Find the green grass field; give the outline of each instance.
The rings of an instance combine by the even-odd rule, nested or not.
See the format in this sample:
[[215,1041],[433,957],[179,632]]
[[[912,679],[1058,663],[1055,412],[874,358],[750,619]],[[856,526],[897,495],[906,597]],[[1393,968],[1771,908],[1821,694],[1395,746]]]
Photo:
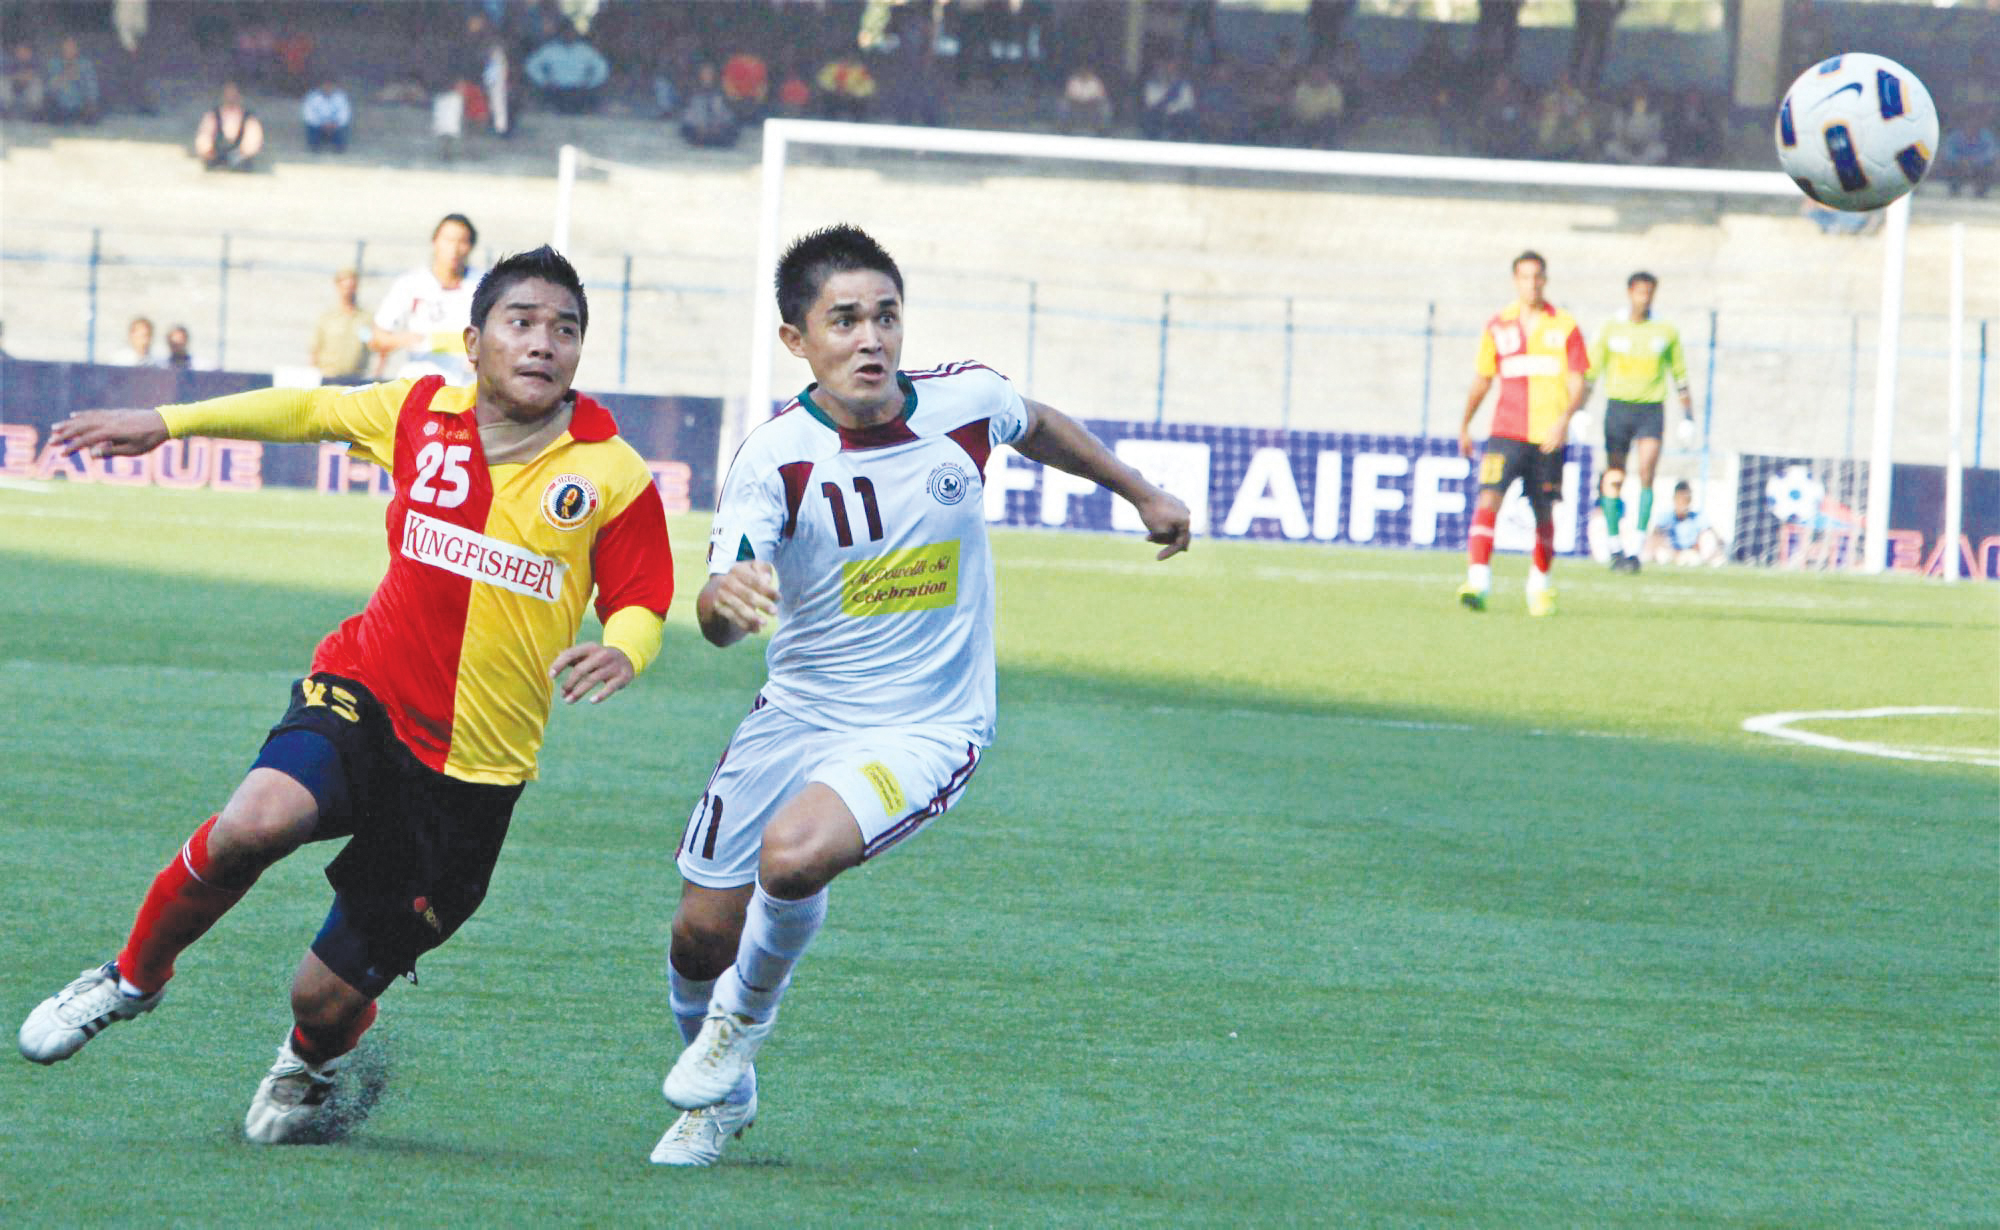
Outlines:
[[[1455,555],[1209,543],[1165,566],[1130,539],[1000,532],[1002,734],[962,807],[898,853],[843,880],[763,1061],[763,1118],[714,1171],[665,1172],[644,1157],[671,1117],[657,1084],[679,1045],[665,1007],[662,946],[678,883],[670,856],[716,755],[763,675],[758,649],[711,650],[690,621],[705,523],[676,521],[682,588],[662,660],[615,703],[559,712],[485,910],[387,997],[345,1097],[374,1104],[339,1145],[265,1150],[241,1142],[243,1108],[289,1021],[284,988],[328,901],[319,846],[282,864],[186,957],[164,1007],[53,1069],[0,1061],[0,1222],[7,1224],[958,1224],[1995,1225],[2000,1205],[2000,591],[1991,586],[1663,569],[1626,579],[1574,560],[1558,565],[1562,615],[1531,622],[1517,596],[1523,560],[1503,558],[1493,611],[1475,618],[1454,606]],[[224,495],[61,487],[0,493],[0,690],[9,720],[0,797],[0,1006],[9,1021],[118,946],[148,879],[237,782],[321,633],[364,601],[383,564],[379,504],[300,493]],[[1934,706],[1975,713],[1800,719],[1795,730],[1945,758],[1911,762],[1783,741],[1741,728],[1753,715]]]

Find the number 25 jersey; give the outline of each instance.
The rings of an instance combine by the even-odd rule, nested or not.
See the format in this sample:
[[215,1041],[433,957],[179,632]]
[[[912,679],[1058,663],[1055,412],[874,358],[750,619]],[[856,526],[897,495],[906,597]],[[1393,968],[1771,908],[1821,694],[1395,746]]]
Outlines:
[[746,558],[774,565],[780,594],[778,624],[767,651],[766,701],[801,720],[833,731],[907,724],[957,727],[984,746],[995,730],[994,587],[984,512],[984,472],[992,446],[1018,441],[1026,427],[1027,407],[1008,381],[982,364],[963,362],[895,376],[904,400],[898,417],[864,431],[841,428],[815,403],[813,385],[748,435],[725,478],[709,546],[709,573],[718,576]]

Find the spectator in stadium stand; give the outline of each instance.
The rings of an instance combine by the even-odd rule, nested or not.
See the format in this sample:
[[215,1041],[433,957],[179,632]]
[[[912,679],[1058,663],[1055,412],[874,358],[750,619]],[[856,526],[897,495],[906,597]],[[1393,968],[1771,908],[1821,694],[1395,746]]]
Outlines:
[[1497,74],[1480,102],[1475,132],[1476,151],[1488,157],[1512,158],[1525,156],[1531,149],[1532,128],[1529,104],[1524,90],[1511,74],[1502,71]]
[[879,101],[882,117],[886,122],[919,126],[941,126],[946,122],[944,100],[929,33],[930,26],[927,14],[919,14],[919,21],[904,23],[894,49],[881,59]]
[[485,13],[475,13],[467,19],[466,35],[460,57],[460,92],[466,96],[466,121],[488,126],[498,136],[505,137],[511,134],[510,97],[511,73],[506,45]]
[[470,322],[472,298],[481,274],[469,265],[469,257],[477,242],[477,231],[466,215],[454,213],[444,216],[433,229],[430,261],[401,274],[386,292],[376,313],[369,345],[382,359],[383,375],[389,379],[437,374],[454,384],[469,383],[474,373],[464,353],[462,334]]
[[529,56],[524,66],[525,74],[544,102],[553,110],[568,114],[588,114],[597,108],[610,75],[610,67],[604,56],[573,26],[565,26],[555,39],[544,44]]
[[1996,169],[2000,169],[2000,138],[1996,136],[1992,109],[1968,109],[1962,122],[1951,124],[1943,136],[1938,157],[1937,174],[1953,196],[1965,191],[1976,197],[1985,197],[1996,181]]
[[194,370],[198,367],[192,355],[190,334],[186,326],[176,323],[166,333],[166,343],[167,349],[163,365],[171,369],[186,370]]
[[198,125],[194,142],[195,152],[206,170],[245,171],[253,170],[253,162],[263,147],[265,135],[260,120],[247,106],[236,84],[232,81],[224,84],[219,104],[204,114]]
[[144,42],[149,26],[148,0],[113,0],[111,24],[124,57],[117,73],[118,94],[135,112],[150,115],[159,110],[153,69],[144,53]]
[[740,132],[737,118],[719,83],[717,71],[711,63],[703,62],[697,67],[695,84],[690,91],[679,120],[679,129],[683,139],[690,145],[707,148],[726,148],[735,146]]
[[1614,115],[1611,141],[1605,146],[1605,156],[1611,162],[1632,165],[1662,165],[1667,159],[1664,121],[1658,112],[1652,109],[1645,91],[1635,91],[1628,106]]
[[46,117],[50,122],[95,124],[99,120],[101,103],[98,77],[94,63],[82,53],[75,37],[66,37],[61,40],[57,54],[50,60],[45,73],[46,93]]
[[1194,86],[1183,71],[1179,61],[1170,55],[1158,60],[1142,84],[1140,129],[1147,138],[1180,141],[1192,140],[1198,130],[1197,98]]
[[11,45],[6,54],[4,70],[0,70],[0,116],[16,121],[36,121],[42,119],[46,98],[44,80],[32,44],[22,41]]
[[374,331],[370,320],[357,306],[358,273],[353,267],[345,267],[335,273],[333,280],[337,302],[321,314],[315,325],[309,352],[310,363],[321,373],[323,383],[332,384],[356,383],[366,379],[371,354],[368,341]]
[[764,112],[769,94],[769,69],[763,58],[748,50],[740,50],[727,57],[720,75],[721,92],[732,111],[754,123]]
[[1200,89],[1200,134],[1210,141],[1224,144],[1253,142],[1274,134],[1260,134],[1253,129],[1253,104],[1238,69],[1226,59],[1217,59],[1208,68]]
[[306,95],[300,107],[307,148],[315,153],[324,150],[344,154],[351,134],[353,113],[351,101],[346,90],[332,79],[326,79]]
[[1541,157],[1562,160],[1587,158],[1596,148],[1591,99],[1566,74],[1541,97],[1536,116],[1536,134],[1537,152]]
[[109,365],[131,367],[165,367],[165,356],[154,347],[154,323],[146,316],[136,316],[129,322],[126,345],[112,354],[107,361]]
[[1720,566],[1724,561],[1724,545],[1718,533],[1709,525],[1705,516],[1693,508],[1691,484],[1683,480],[1676,483],[1673,492],[1673,510],[1668,520],[1652,528],[1647,537],[1644,550],[1647,561],[1664,564]]
[[796,61],[788,61],[782,73],[782,80],[777,88],[775,96],[778,109],[787,116],[804,117],[812,111],[814,100],[813,87],[798,67]]
[[1728,133],[1727,121],[1715,114],[1707,94],[1699,88],[1690,88],[1680,94],[1665,117],[1666,137],[1670,161],[1678,165],[1699,166],[1719,161]]
[[871,71],[857,54],[841,54],[826,62],[816,75],[821,109],[827,118],[854,121],[866,120],[878,89]]
[[1057,120],[1063,132],[1102,136],[1110,130],[1114,115],[1109,89],[1094,67],[1087,63],[1080,63],[1069,74],[1057,103]]
[[1336,143],[1339,127],[1345,108],[1345,95],[1328,65],[1323,62],[1316,62],[1305,70],[1304,76],[1293,89],[1289,109],[1289,140],[1295,144],[1319,148],[1332,148]]

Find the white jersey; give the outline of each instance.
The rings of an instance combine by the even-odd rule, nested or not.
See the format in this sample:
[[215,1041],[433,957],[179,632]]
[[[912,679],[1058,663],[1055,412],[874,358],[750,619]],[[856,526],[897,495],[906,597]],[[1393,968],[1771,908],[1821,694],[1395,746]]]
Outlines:
[[746,438],[724,481],[708,552],[711,576],[751,557],[774,565],[780,594],[778,625],[768,649],[765,700],[804,722],[835,731],[910,724],[959,727],[983,747],[995,730],[994,587],[984,513],[984,469],[992,446],[1016,442],[1026,428],[1026,406],[1007,380],[980,364],[964,362],[896,376],[905,396],[902,416],[867,431],[839,430],[813,401],[811,387]]
[[[459,333],[470,323],[473,294],[483,273],[468,267],[457,287],[446,289],[427,265],[402,273],[391,285],[374,317],[377,328],[428,335],[448,331]],[[470,385],[474,376],[461,344],[454,342],[449,348],[430,353],[407,351],[391,352],[385,374],[389,379],[414,378],[437,373],[453,384]]]

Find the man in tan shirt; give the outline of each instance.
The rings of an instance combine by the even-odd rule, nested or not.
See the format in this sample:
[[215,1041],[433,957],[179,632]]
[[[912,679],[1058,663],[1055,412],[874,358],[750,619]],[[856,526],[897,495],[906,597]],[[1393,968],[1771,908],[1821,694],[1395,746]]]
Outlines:
[[320,372],[325,383],[357,382],[366,379],[369,354],[367,340],[372,333],[372,321],[357,308],[358,273],[351,267],[338,270],[333,279],[339,302],[320,316],[315,326],[309,359]]

